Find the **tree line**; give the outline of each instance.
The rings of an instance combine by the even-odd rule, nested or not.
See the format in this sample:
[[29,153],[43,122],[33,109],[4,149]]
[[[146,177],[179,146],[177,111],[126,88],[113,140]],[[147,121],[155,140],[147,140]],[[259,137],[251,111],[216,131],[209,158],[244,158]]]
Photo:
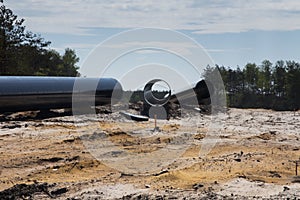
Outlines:
[[78,76],[78,68],[75,64],[80,60],[76,55],[74,50],[67,48],[62,56],[56,50],[48,48],[51,42],[46,40],[39,35],[26,30],[26,27],[23,25],[25,20],[23,19],[18,19],[17,15],[14,14],[12,10],[8,8],[4,5],[3,0],[0,0],[0,75],[4,75],[8,76],[13,75],[18,75],[25,76],[23,75],[46,76]]
[[[242,69],[238,66],[235,70],[229,67],[220,66],[216,66],[222,77],[227,95],[227,103],[229,107],[246,108],[262,108],[278,110],[298,110],[300,107],[300,63],[293,61],[284,61],[280,60],[273,64],[269,60],[265,60],[259,65],[252,63],[246,64]],[[212,67],[207,67],[204,73],[208,73],[212,71]]]

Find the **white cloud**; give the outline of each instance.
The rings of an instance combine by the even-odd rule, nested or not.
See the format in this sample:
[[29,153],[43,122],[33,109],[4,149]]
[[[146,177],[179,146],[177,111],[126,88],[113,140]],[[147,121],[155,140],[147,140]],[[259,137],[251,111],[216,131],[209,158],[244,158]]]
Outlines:
[[180,42],[176,41],[172,42],[167,42],[161,41],[159,42],[155,41],[151,41],[149,42],[128,42],[120,44],[117,44],[101,45],[106,48],[119,49],[139,49],[135,52],[140,53],[154,53],[154,52],[158,53],[158,51],[164,51],[173,52],[182,55],[191,55],[193,50],[194,49],[199,47],[195,44],[190,43],[186,42]]
[[236,49],[206,49],[207,52],[212,53],[221,53],[228,52],[230,53],[244,51],[251,51],[254,49],[250,48],[238,48]]
[[85,50],[89,50],[95,48],[96,46],[95,44],[79,43],[68,43],[64,45],[66,49],[66,47],[73,49]]
[[108,0],[110,1],[84,0],[72,0],[68,1],[54,0],[26,0],[12,1],[6,0],[6,4],[20,16],[26,18],[26,24],[30,30],[43,33],[49,33],[88,34],[89,29],[83,29],[80,27],[111,27],[116,28],[153,27],[164,28],[193,30],[197,33],[209,33],[238,32],[257,29],[264,30],[289,30],[300,29],[300,1],[296,0],[279,0],[275,1],[269,0],[265,1],[255,0],[250,1],[242,0],[214,0],[210,1],[206,0],[202,1],[169,0],[159,2],[147,0],[141,1],[135,0],[127,1]]

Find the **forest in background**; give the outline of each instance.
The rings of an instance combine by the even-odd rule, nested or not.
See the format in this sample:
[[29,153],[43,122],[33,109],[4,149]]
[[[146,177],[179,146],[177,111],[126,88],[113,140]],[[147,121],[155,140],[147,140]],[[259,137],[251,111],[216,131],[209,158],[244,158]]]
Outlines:
[[[227,94],[227,103],[229,107],[246,108],[261,108],[277,110],[298,110],[300,107],[300,63],[293,61],[284,61],[280,60],[273,64],[269,60],[265,60],[259,65],[252,63],[246,64],[242,69],[240,68],[233,69],[229,67],[220,66],[216,66],[222,77]],[[214,68],[208,67],[204,73],[209,73]]]
[[79,67],[75,65],[79,60],[75,53],[75,51],[69,48],[66,48],[64,54],[60,55],[56,50],[48,48],[51,42],[46,40],[39,35],[26,30],[26,27],[23,25],[25,21],[24,19],[18,19],[17,15],[14,14],[12,10],[8,8],[4,5],[3,0],[0,0],[0,75],[10,76],[14,75],[25,76],[77,76]]
[[[207,66],[203,73],[204,79],[210,81],[215,78],[211,78],[215,75],[216,70],[218,70],[223,80],[223,82],[226,92],[226,101],[228,107],[243,108],[261,108],[285,111],[284,110],[290,111],[299,110],[300,106],[300,63],[293,61],[284,61],[280,60],[273,64],[268,60],[264,60],[260,65],[253,63],[248,63],[243,68],[237,67],[235,70],[230,67],[218,66],[213,67]],[[130,102],[135,103],[143,100],[143,91],[136,91],[132,93],[130,91]],[[213,82],[214,88],[223,88],[215,84],[218,84]]]

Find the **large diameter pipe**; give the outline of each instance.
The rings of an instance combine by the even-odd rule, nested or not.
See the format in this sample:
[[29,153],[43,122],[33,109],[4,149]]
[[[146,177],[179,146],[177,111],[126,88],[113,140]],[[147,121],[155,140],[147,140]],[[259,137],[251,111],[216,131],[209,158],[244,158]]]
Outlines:
[[186,103],[191,102],[192,104],[196,104],[195,103],[199,105],[204,104],[210,104],[210,92],[213,92],[213,88],[211,84],[207,81],[203,80],[199,81],[194,88],[190,88],[177,93],[171,95],[171,89],[167,90],[169,91],[164,91],[165,95],[164,97],[160,98],[159,98],[154,95],[154,91],[152,87],[157,83],[159,82],[163,82],[165,81],[159,79],[155,79],[149,82],[148,82],[144,88],[144,98],[146,102],[144,102],[152,106],[162,106],[166,104],[167,103],[174,103],[179,104],[179,102],[183,102]]
[[203,80],[200,81],[193,87],[171,95],[171,90],[163,91],[162,94],[165,95],[160,98],[156,97],[154,93],[153,86],[155,83],[163,81],[158,79],[154,79],[154,80],[147,83],[144,89],[144,96],[145,100],[143,105],[143,109],[141,113],[146,116],[153,118],[156,117],[160,119],[169,119],[170,115],[170,109],[172,109],[173,105],[176,104],[180,105],[180,107],[196,107],[200,105],[207,105],[211,104],[211,95],[209,95],[215,91],[212,85],[209,81]]
[[[73,94],[80,94],[81,97],[79,101],[85,102],[85,97],[90,99],[90,95],[94,95],[95,101],[91,106],[95,105],[95,106],[99,105],[110,104],[113,98],[121,98],[123,90],[121,85],[117,80],[110,78],[90,78],[68,77],[26,77],[4,76],[0,78],[0,112],[11,112],[33,110],[45,110],[63,108],[72,108],[72,98]],[[77,84],[90,85],[95,85],[98,87],[89,90],[81,91],[77,90],[74,86],[75,80]]]
[[191,101],[193,103],[196,97],[197,102],[195,102],[199,105],[204,104],[211,104],[210,95],[211,97],[210,92],[211,94],[214,90],[212,84],[206,80],[202,80],[198,82],[194,88],[188,89],[178,93],[171,96],[169,102],[174,103],[179,103],[179,101],[187,102]]

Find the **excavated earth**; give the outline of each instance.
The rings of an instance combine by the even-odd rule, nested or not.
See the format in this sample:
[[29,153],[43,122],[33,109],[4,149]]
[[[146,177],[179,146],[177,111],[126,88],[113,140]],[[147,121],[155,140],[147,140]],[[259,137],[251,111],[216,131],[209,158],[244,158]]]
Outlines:
[[300,112],[278,112],[260,109],[235,109],[231,108],[222,114],[204,115],[197,113],[185,115],[178,119],[164,120],[157,120],[157,127],[154,131],[154,119],[144,122],[137,122],[126,119],[118,113],[109,113],[87,116],[66,116],[36,117],[33,112],[8,114],[1,116],[0,129],[0,199],[254,199],[288,199],[300,199],[300,169],[296,170],[296,161],[300,159]]

